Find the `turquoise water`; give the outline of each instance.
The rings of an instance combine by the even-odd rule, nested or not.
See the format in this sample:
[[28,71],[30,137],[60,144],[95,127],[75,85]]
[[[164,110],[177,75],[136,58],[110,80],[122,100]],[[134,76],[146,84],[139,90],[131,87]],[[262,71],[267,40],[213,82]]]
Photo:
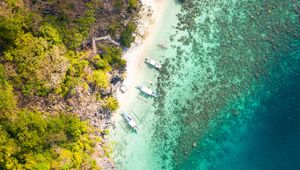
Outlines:
[[[150,124],[143,124],[150,129],[141,133],[151,132],[149,136],[145,153],[149,152],[146,161],[151,162],[149,166],[144,166],[144,169],[201,169],[300,169],[300,74],[300,1],[290,0],[191,0],[181,4],[181,10],[177,15],[179,22],[171,33],[169,38],[172,48],[163,54],[164,68],[159,74],[157,80],[157,89],[160,96],[152,103],[155,120]],[[126,161],[132,161],[130,165],[120,162],[119,169],[141,169],[133,167],[141,162],[137,159],[126,157]],[[132,141],[136,142],[141,138],[138,134]],[[136,152],[141,152],[142,146]]]
[[[164,62],[164,60],[176,57],[176,52],[171,47],[172,43],[169,38],[177,30],[173,27],[177,22],[176,14],[180,11],[180,5],[171,0],[161,2],[161,9],[163,10],[156,19],[156,24],[150,29],[151,33],[150,40],[147,40],[145,51],[142,55],[138,56],[140,59],[139,66],[135,76],[131,80],[131,85],[126,93],[122,95],[126,102],[121,102],[119,111],[124,111],[129,113],[137,123],[138,128],[137,133],[134,133],[119,114],[117,111],[116,116],[116,127],[111,131],[110,140],[115,143],[113,147],[114,149],[113,158],[118,169],[130,170],[135,169],[160,169],[160,158],[156,153],[156,147],[153,147],[153,142],[156,140],[154,136],[156,123],[161,118],[154,114],[156,109],[155,104],[155,100],[142,94],[136,87],[140,85],[144,85],[155,90],[160,72],[153,68],[146,65],[143,61],[145,57],[150,57],[158,61]],[[161,49],[157,44],[165,44],[169,49]]]

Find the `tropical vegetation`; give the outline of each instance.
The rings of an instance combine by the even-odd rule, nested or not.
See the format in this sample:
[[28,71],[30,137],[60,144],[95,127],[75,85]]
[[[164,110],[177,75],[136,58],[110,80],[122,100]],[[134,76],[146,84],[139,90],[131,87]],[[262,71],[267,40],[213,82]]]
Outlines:
[[[53,0],[49,1],[35,0],[1,0],[0,5],[0,169],[101,169],[92,156],[96,144],[104,142],[102,136],[109,132],[105,129],[96,129],[89,124],[89,120],[83,121],[83,115],[73,113],[68,105],[70,98],[74,99],[78,94],[78,89],[83,88],[82,97],[95,95],[100,102],[103,109],[114,111],[118,108],[118,102],[109,92],[110,86],[111,72],[124,72],[126,63],[121,57],[123,47],[129,47],[134,40],[133,33],[136,28],[131,15],[138,7],[138,1],[134,0],[127,1],[117,0],[110,2],[114,6],[113,13],[106,14],[100,11],[106,2],[95,0],[80,1],[76,0]],[[119,40],[122,46],[117,46],[105,43],[98,46],[99,54],[92,53],[86,42],[95,34],[98,27],[106,34],[113,34],[114,40]],[[104,22],[99,15],[106,15],[113,18],[121,18],[120,11],[125,11],[127,17],[131,17],[129,23],[124,25],[111,19]],[[53,98],[59,105],[59,110],[52,109],[51,102]],[[103,145],[104,156],[109,157],[110,147]],[[101,24],[106,25],[101,28]]]

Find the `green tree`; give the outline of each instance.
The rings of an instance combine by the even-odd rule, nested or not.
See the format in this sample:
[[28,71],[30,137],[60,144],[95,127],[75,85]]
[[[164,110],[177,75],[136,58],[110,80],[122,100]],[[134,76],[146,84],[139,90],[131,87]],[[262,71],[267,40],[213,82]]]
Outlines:
[[71,29],[66,29],[64,32],[64,43],[66,44],[68,48],[72,50],[76,50],[82,43],[83,39],[84,41],[84,36],[79,32],[80,31],[74,28],[69,28]]
[[[90,136],[92,130],[87,123],[82,121],[77,117],[73,115],[61,114],[51,115],[43,114],[37,111],[25,110],[19,110],[5,115],[6,117],[0,118],[0,169],[68,169],[83,169],[85,168],[90,169],[95,166],[94,160],[90,156],[93,152],[94,142]],[[55,141],[52,141],[53,137],[55,137]]]
[[111,68],[109,64],[106,60],[100,59],[98,60],[97,60],[95,64],[97,69],[105,70],[106,71],[111,71]]
[[0,168],[3,169],[11,169],[15,168],[17,169],[21,169],[21,165],[19,164],[18,159],[13,156],[20,152],[21,149],[18,146],[15,142],[13,138],[10,138],[10,136],[0,125]]
[[101,48],[103,51],[103,53],[101,55],[104,60],[105,60],[111,65],[116,67],[125,68],[126,64],[126,62],[125,60],[121,58],[122,52],[123,51],[119,48],[112,47],[106,46],[101,46]]
[[45,38],[48,42],[50,42],[54,44],[61,44],[62,42],[62,38],[61,38],[59,33],[57,29],[53,26],[49,24],[45,24],[40,27],[40,32],[39,32],[41,36]]
[[108,97],[103,101],[105,101],[104,108],[106,108],[112,111],[116,111],[119,107],[118,101],[113,97]]
[[4,113],[12,111],[16,108],[16,99],[15,99],[12,86],[10,85],[6,79],[5,72],[3,65],[0,64],[0,116],[1,118],[1,114]]
[[86,5],[88,8],[88,10],[86,10],[84,15],[77,20],[77,21],[79,28],[80,32],[82,33],[84,37],[87,37],[89,32],[89,29],[94,22],[95,24],[96,19],[95,16],[95,12],[96,12],[94,8],[92,3],[87,3]]
[[135,38],[133,35],[133,34],[136,30],[136,26],[133,22],[129,22],[127,26],[123,32],[121,33],[120,40],[122,46],[126,47],[130,47],[131,43],[134,42]]
[[132,9],[136,9],[138,5],[138,0],[130,0],[128,1],[129,5],[129,8]]
[[106,73],[100,70],[97,70],[93,72],[93,78],[96,85],[96,87],[101,88],[99,89],[104,89],[108,87],[108,81]]
[[73,90],[76,86],[85,86],[87,82],[91,82],[93,80],[89,80],[88,77],[92,77],[89,72],[87,72],[89,65],[89,61],[85,60],[84,58],[86,57],[86,53],[82,52],[77,52],[69,51],[66,55],[69,61],[69,66],[67,69],[64,79],[61,83],[59,87],[55,89],[55,92],[64,96],[67,94],[72,94]]
[[28,20],[28,16],[23,6],[23,1],[21,0],[5,0],[1,2],[0,15],[0,45],[6,48],[10,47],[14,44],[14,40],[20,35],[24,33],[24,28],[27,28]]
[[64,46],[50,45],[46,39],[41,37],[37,38],[30,33],[26,33],[18,37],[15,41],[15,47],[5,52],[5,57],[7,61],[12,63],[15,67],[17,74],[13,76],[14,84],[17,89],[21,89],[24,95],[38,95],[43,96],[47,94],[51,90],[58,87],[64,76],[68,65],[67,60],[64,55],[65,55],[65,50]]
[[13,120],[12,118],[10,123],[13,125],[7,125],[8,129],[7,130],[10,134],[11,135],[15,137],[15,139],[20,147],[24,150],[29,152],[30,151],[40,151],[44,148],[43,147],[45,131],[47,126],[47,123],[42,116],[40,112],[26,110],[23,110],[16,112],[16,118],[15,116]]

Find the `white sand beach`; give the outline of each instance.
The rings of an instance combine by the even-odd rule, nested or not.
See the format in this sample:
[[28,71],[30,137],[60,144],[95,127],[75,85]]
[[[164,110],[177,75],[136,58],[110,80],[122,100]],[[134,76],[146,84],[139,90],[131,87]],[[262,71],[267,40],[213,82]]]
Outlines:
[[120,104],[120,111],[126,103],[126,99],[131,96],[130,89],[135,88],[136,80],[142,65],[144,61],[147,48],[150,44],[152,44],[155,37],[155,32],[158,31],[160,21],[165,11],[167,5],[166,1],[162,0],[142,0],[143,5],[143,9],[140,13],[141,18],[138,22],[138,33],[141,35],[136,35],[136,40],[128,50],[123,54],[123,58],[127,61],[126,72],[126,78],[123,84],[128,88],[128,91],[122,94],[119,90],[117,93],[117,97]]
[[[173,0],[142,0],[144,7],[140,14],[138,24],[138,29],[135,43],[133,43],[130,49],[124,53],[123,57],[127,62],[127,68],[125,81],[122,83],[127,87],[127,91],[124,93],[118,92],[117,97],[120,107],[118,111],[113,115],[112,120],[115,126],[111,129],[109,137],[113,144],[114,151],[113,154],[113,158],[117,167],[121,169],[156,169],[157,163],[153,148],[151,148],[151,137],[154,132],[153,124],[156,122],[156,118],[154,114],[155,107],[153,98],[142,94],[137,88],[137,86],[143,85],[148,87],[153,90],[156,90],[159,73],[159,71],[145,64],[144,59],[148,57],[160,62],[163,63],[166,55],[172,55],[169,51],[171,43],[169,38],[171,34],[174,34],[173,28],[174,22],[176,25],[176,14],[179,10],[179,5]],[[132,131],[132,129],[122,117],[120,113],[123,111],[130,115],[137,125],[137,129],[136,133]],[[167,49],[163,49],[157,45],[162,43],[168,47]],[[150,11],[151,15],[148,15]]]

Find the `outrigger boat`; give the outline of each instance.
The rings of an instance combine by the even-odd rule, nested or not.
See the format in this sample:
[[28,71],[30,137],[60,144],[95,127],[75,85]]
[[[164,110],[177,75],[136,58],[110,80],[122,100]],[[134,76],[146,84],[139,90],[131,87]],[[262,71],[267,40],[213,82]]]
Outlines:
[[138,89],[142,92],[152,97],[157,97],[157,95],[155,91],[149,88],[142,86],[138,86]]
[[126,113],[122,111],[122,113],[120,113],[124,116],[123,117],[130,126],[135,130],[137,130],[137,125],[135,121]]
[[167,46],[163,44],[158,44],[159,47],[163,49],[167,49]]
[[158,69],[161,69],[162,67],[162,65],[158,62],[150,58],[145,58],[145,62],[154,67]]

